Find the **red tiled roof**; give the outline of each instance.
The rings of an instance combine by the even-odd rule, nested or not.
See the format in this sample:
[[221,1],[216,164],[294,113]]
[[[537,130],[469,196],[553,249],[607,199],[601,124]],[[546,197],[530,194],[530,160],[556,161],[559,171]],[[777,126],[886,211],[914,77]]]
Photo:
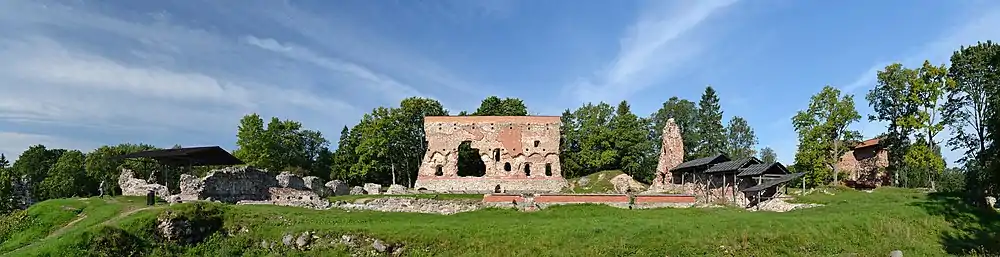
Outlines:
[[870,139],[863,141],[856,146],[855,149],[863,148],[868,147],[879,145],[880,141],[880,138],[874,138]]

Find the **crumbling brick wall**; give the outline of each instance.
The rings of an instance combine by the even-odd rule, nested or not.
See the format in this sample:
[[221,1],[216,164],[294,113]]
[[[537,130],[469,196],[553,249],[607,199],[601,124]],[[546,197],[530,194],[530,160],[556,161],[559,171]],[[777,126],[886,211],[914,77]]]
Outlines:
[[854,182],[860,185],[877,186],[885,185],[890,182],[888,175],[885,170],[888,165],[888,151],[881,147],[874,146],[855,149],[844,154],[836,165],[838,170],[847,175],[847,180]]
[[[432,116],[425,118],[424,128],[428,147],[419,170],[415,187],[438,191],[479,191],[492,192],[498,184],[505,190],[520,191],[558,191],[566,186],[566,180],[562,177],[559,156],[560,130],[560,116]],[[484,177],[458,177],[458,147],[464,141],[469,141],[471,148],[478,149],[486,169]]]

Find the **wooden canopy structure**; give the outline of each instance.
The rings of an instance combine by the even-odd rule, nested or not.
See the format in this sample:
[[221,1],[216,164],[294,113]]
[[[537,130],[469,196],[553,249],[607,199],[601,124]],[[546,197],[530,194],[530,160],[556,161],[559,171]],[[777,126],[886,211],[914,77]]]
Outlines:
[[738,186],[737,174],[741,170],[753,165],[757,165],[763,162],[754,157],[748,157],[715,164],[703,172],[709,176],[707,188],[711,188],[715,177],[722,177],[722,187],[731,186],[732,200],[736,202],[736,193]]
[[[240,165],[245,163],[222,148],[218,146],[205,146],[203,147],[193,147],[155,150],[142,151],[111,157],[111,159],[125,159],[146,158],[154,160],[158,163],[163,171],[165,180],[167,176],[167,167],[174,168],[184,168],[187,172],[191,172],[191,167],[202,166],[217,166]],[[168,181],[164,181],[164,186],[168,186]]]

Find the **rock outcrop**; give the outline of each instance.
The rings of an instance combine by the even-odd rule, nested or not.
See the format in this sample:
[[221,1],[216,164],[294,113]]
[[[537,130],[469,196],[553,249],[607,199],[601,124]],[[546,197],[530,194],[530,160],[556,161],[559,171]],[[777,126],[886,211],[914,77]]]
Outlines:
[[158,184],[152,184],[143,179],[135,178],[133,171],[126,169],[122,169],[121,173],[118,180],[118,184],[122,191],[122,195],[131,196],[146,196],[149,191],[153,191],[158,198],[165,199],[169,198],[170,194],[166,186]]
[[377,195],[381,194],[381,185],[372,183],[368,183],[364,184],[364,190],[370,195]]
[[350,187],[344,182],[340,180],[333,180],[326,183],[325,186],[333,196],[349,195],[350,193]]
[[683,141],[680,129],[674,120],[670,117],[667,121],[662,131],[662,146],[656,170],[656,176],[650,188],[651,191],[662,190],[672,181],[672,175],[670,170],[683,162],[684,156],[684,148]]

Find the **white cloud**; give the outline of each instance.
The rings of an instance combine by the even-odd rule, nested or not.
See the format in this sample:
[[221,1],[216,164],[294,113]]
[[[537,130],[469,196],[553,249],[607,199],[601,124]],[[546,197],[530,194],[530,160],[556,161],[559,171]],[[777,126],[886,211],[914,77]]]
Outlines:
[[51,149],[78,149],[86,151],[95,147],[95,143],[48,135],[0,131],[0,153],[3,153],[12,164],[24,150],[33,145],[41,144]]
[[687,61],[691,60],[700,54],[704,42],[700,42],[699,34],[693,32],[715,13],[735,3],[735,0],[712,0],[708,1],[672,2],[654,2],[643,11],[637,21],[621,39],[621,47],[619,53],[606,69],[597,72],[593,78],[584,78],[569,86],[570,93],[574,94],[580,101],[593,102],[610,99],[622,99],[647,87],[657,80],[669,75],[670,69],[683,65],[688,65]]

